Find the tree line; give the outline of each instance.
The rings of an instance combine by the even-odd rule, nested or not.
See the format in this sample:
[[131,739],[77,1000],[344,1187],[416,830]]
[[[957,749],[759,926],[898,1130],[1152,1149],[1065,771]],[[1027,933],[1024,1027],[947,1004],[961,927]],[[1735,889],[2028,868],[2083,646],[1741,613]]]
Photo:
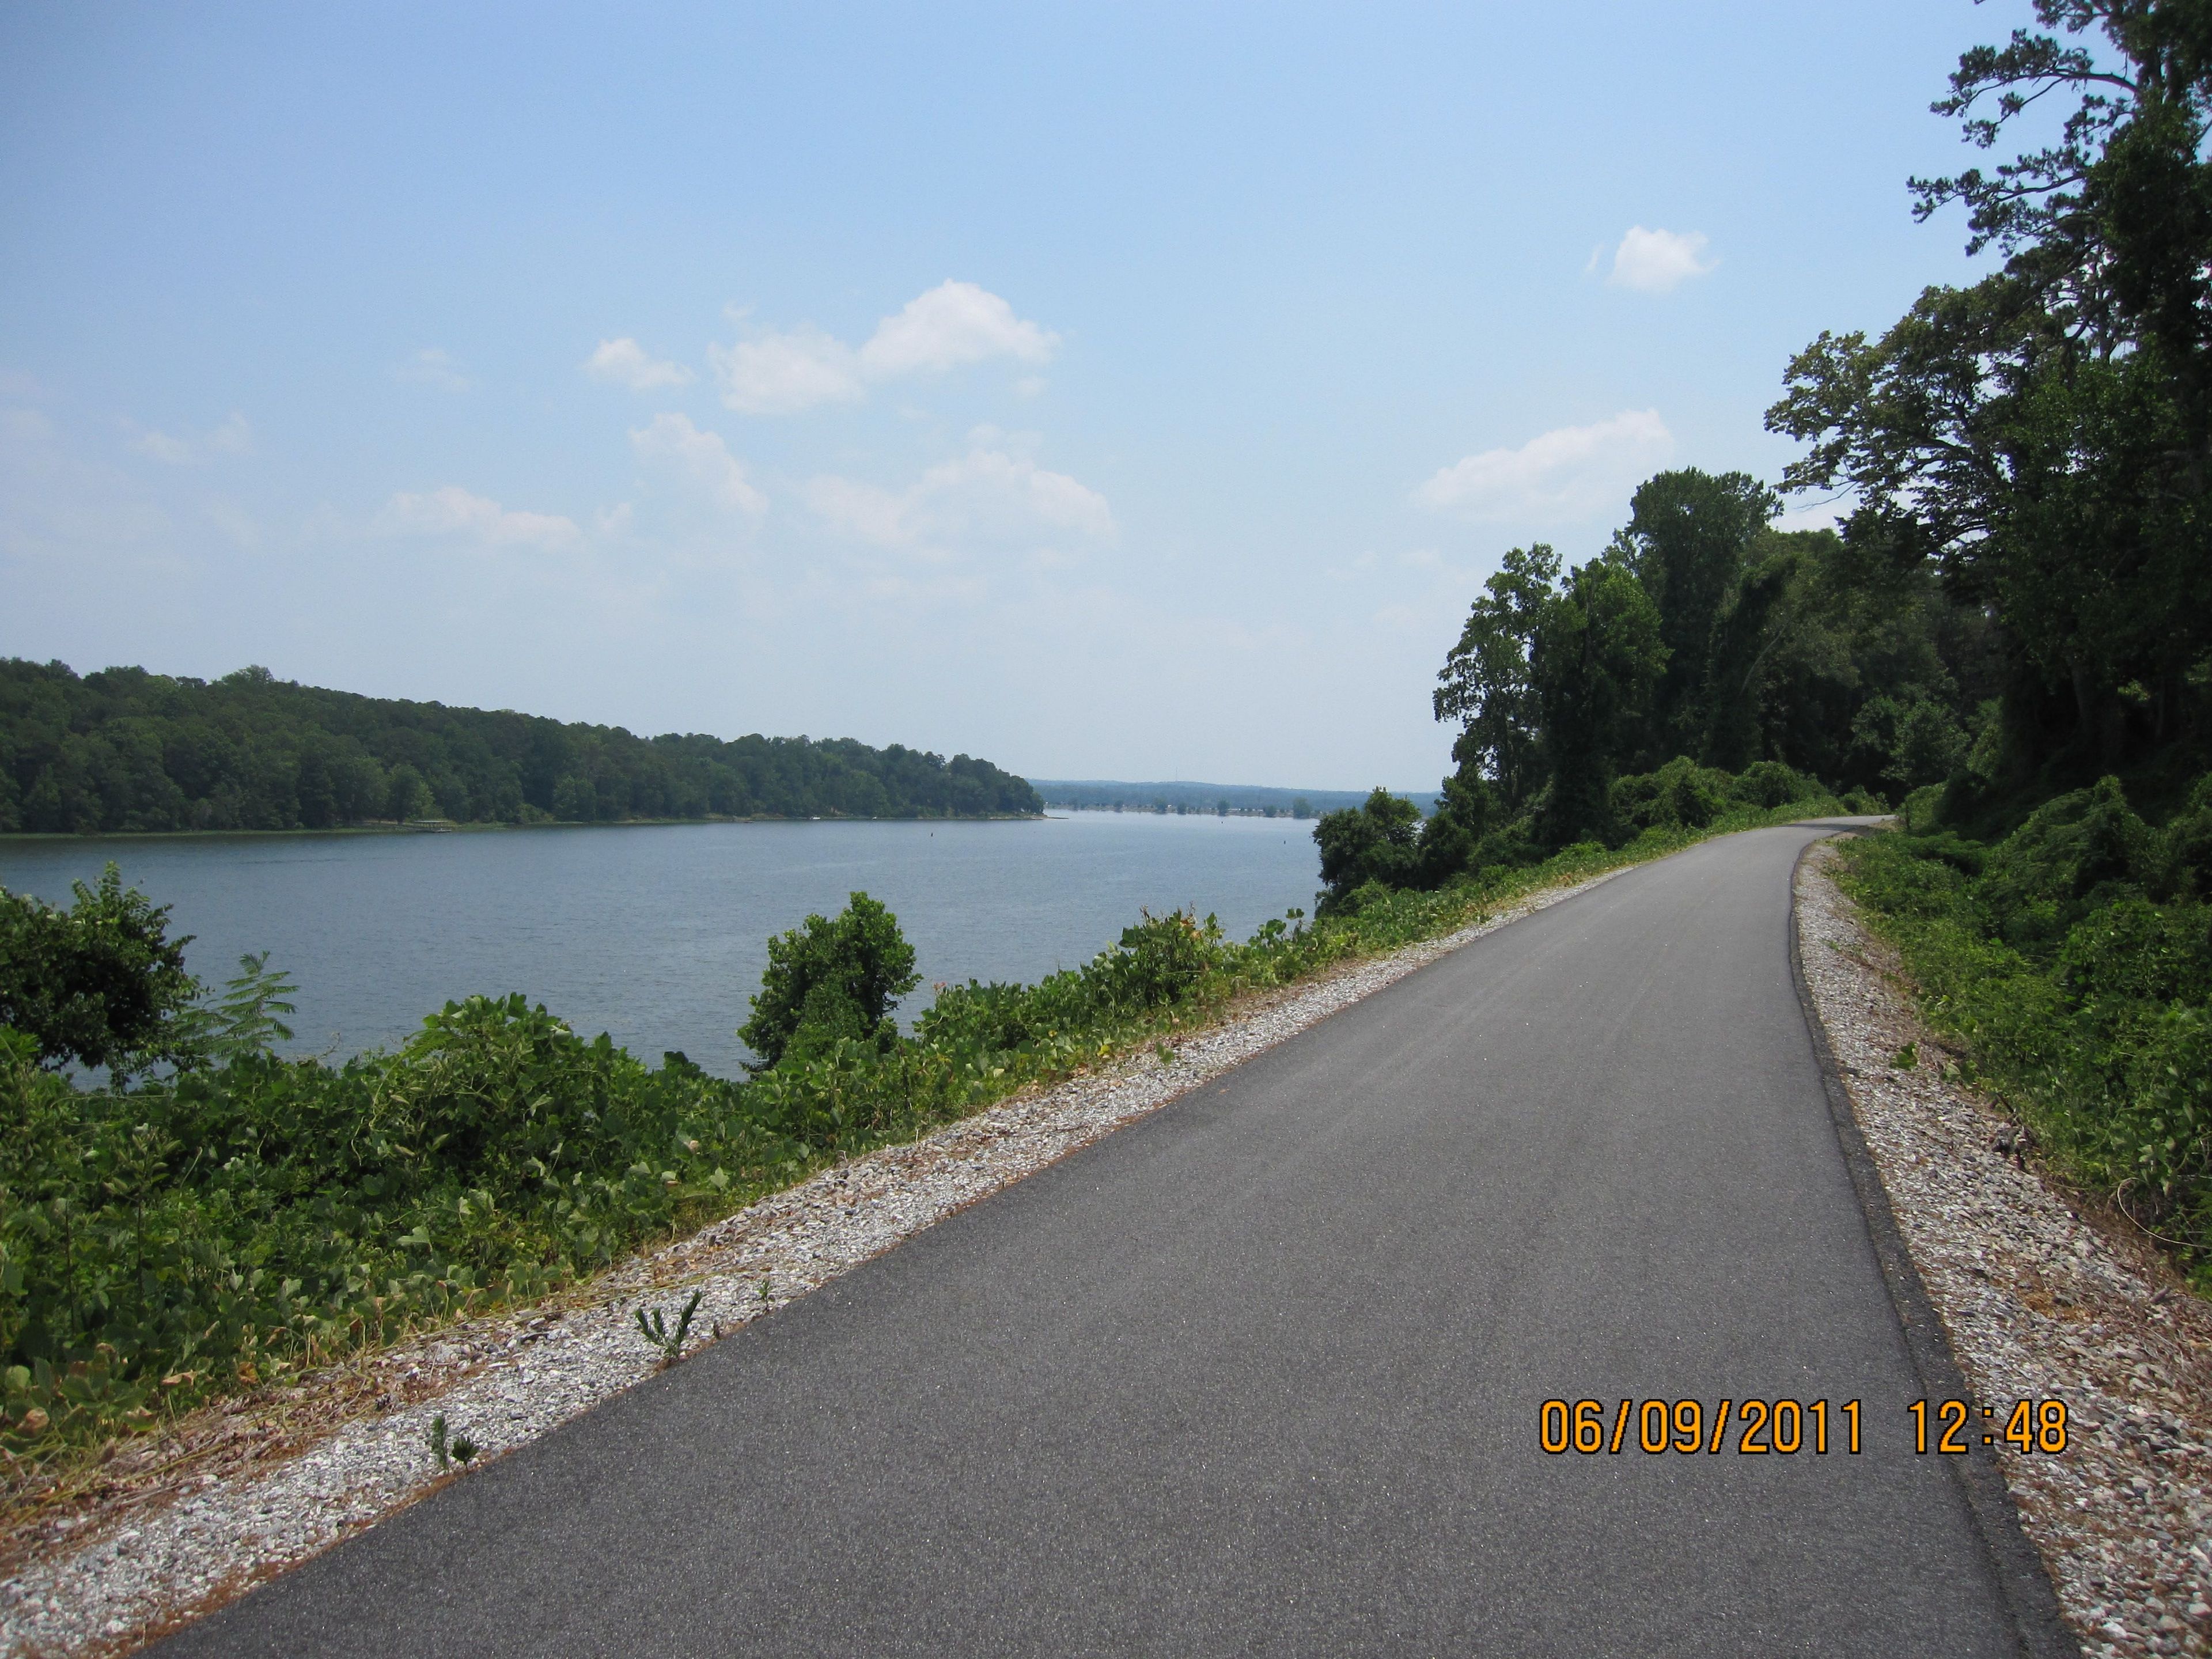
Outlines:
[[1030,785],[984,760],[837,739],[667,734],[643,738],[623,729],[440,704],[374,698],[286,682],[252,666],[210,682],[119,666],[79,677],[63,664],[0,659],[0,831],[69,833],[319,829],[437,818],[465,824],[769,817],[933,817],[1038,814],[1043,805]]

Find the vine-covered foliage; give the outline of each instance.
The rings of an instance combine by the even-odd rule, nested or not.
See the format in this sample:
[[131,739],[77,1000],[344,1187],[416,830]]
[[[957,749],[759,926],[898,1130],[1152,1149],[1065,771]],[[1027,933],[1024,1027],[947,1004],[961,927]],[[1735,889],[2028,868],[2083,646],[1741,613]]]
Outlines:
[[0,830],[56,833],[313,829],[437,817],[458,823],[597,822],[715,817],[942,817],[1037,814],[1042,803],[1026,782],[981,759],[836,740],[670,734],[645,738],[622,729],[438,704],[376,699],[281,681],[254,667],[210,683],[118,667],[79,677],[64,665],[0,659]]
[[2050,800],[1993,845],[1936,826],[1936,791],[1908,803],[1908,833],[1878,836],[1850,848],[1844,884],[1900,949],[1936,1020],[1963,1044],[1970,1069],[2007,1100],[2065,1169],[2173,1249],[2203,1281],[2212,1268],[2212,779],[2205,780],[2165,825],[2154,829],[2132,810],[2118,780],[2111,779]]

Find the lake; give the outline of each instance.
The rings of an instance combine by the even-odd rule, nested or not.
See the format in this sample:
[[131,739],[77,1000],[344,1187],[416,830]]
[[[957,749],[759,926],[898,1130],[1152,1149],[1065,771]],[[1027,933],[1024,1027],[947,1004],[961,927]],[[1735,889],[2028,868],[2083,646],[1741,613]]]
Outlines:
[[901,1010],[908,1017],[927,1006],[932,981],[1036,979],[1108,948],[1142,908],[1211,911],[1238,939],[1293,905],[1310,909],[1319,873],[1310,824],[1285,819],[1075,811],[1038,821],[704,823],[381,836],[278,836],[0,841],[0,886],[65,904],[72,880],[94,881],[111,859],[129,883],[172,908],[171,935],[194,934],[187,966],[210,984],[228,977],[241,953],[264,951],[298,983],[295,1053],[392,1046],[448,999],[520,990],[588,1035],[604,1030],[641,1058],[679,1049],[711,1071],[733,1075],[748,1053],[734,1035],[766,964],[765,940],[812,913],[833,914],[858,889],[889,905],[915,948],[924,985]]

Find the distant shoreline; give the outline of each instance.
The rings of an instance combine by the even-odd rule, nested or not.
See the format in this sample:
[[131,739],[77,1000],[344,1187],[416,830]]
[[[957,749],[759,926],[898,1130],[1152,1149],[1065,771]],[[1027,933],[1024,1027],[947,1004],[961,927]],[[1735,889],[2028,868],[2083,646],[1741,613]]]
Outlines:
[[697,817],[607,820],[554,820],[523,823],[499,822],[379,823],[276,830],[226,829],[175,830],[0,831],[0,846],[33,842],[71,842],[120,839],[161,842],[222,839],[327,838],[391,836],[582,829],[606,830],[716,824],[831,823],[939,823],[1044,821],[1051,814],[1042,812],[883,817],[830,814],[805,816],[768,815]]

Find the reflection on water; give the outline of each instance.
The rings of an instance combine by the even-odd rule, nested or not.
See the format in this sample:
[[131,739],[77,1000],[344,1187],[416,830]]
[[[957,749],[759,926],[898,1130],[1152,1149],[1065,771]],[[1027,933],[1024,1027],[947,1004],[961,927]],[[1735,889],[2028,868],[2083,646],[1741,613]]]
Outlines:
[[1318,867],[1309,824],[1284,820],[1081,812],[1038,822],[691,824],[434,835],[0,841],[0,886],[65,903],[72,879],[91,880],[112,859],[128,882],[173,907],[173,932],[195,935],[187,964],[211,983],[228,975],[241,952],[265,951],[298,981],[297,1049],[347,1052],[394,1042],[449,998],[519,989],[588,1033],[604,1030],[643,1057],[679,1048],[711,1070],[732,1073],[745,1055],[733,1034],[766,963],[765,939],[863,889],[890,906],[915,950],[925,985],[903,1012],[926,1005],[928,981],[1036,978],[1109,946],[1142,907],[1212,911],[1237,938],[1291,906],[1310,907]]

